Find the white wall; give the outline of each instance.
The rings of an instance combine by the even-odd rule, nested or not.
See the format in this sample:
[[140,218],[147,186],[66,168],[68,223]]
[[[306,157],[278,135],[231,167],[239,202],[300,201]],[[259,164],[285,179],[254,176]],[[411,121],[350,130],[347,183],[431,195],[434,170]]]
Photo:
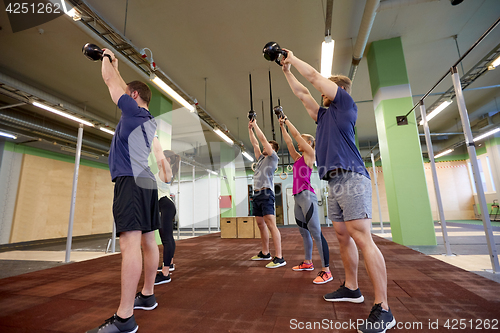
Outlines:
[[9,244],[14,214],[16,204],[17,194],[23,154],[13,152],[1,149],[0,152],[2,155],[0,159],[1,163],[0,164],[0,244]]

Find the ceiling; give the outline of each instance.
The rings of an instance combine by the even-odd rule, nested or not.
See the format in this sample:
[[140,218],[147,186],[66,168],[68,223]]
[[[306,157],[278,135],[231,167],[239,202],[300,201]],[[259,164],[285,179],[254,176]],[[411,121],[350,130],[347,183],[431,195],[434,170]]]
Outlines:
[[[279,66],[262,58],[262,48],[268,41],[276,41],[283,47],[293,50],[295,55],[319,69],[321,43],[324,39],[326,0],[261,0],[245,1],[223,0],[172,0],[164,1],[142,0],[84,0],[101,18],[139,49],[146,47],[152,50],[155,63],[181,88],[237,140],[242,142],[246,150],[253,153],[248,137],[247,114],[250,109],[249,73],[252,77],[254,109],[260,126],[269,140],[273,137],[271,125],[269,72],[272,78],[273,105],[280,101],[284,111],[301,132],[315,134],[315,124],[308,116],[299,100],[292,93]],[[103,41],[82,29],[83,24],[64,15],[35,27],[13,33],[5,10],[1,7],[0,18],[0,73],[86,111],[89,119],[96,119],[114,128],[121,114],[111,100],[100,74],[100,65],[87,60],[81,53],[82,46],[88,42],[103,45]],[[454,7],[449,0],[382,0],[368,39],[365,55],[372,41],[401,36],[412,94],[416,103],[474,43],[500,16],[500,0],[466,0]],[[209,143],[222,141],[194,115],[178,109],[173,118],[173,149],[185,150],[191,159],[204,165],[216,167],[220,160],[218,145]],[[366,0],[334,0],[331,31],[335,44],[333,73],[348,74]],[[366,58],[362,57],[354,81],[352,95],[358,106],[357,132],[363,158],[368,156],[371,148],[378,142]],[[487,72],[470,85],[464,94],[471,122],[499,111],[500,99],[500,68]],[[60,147],[74,144],[23,130],[20,126],[14,127],[6,121],[0,121],[0,129],[17,133],[19,137],[15,142],[40,148],[61,151]],[[78,124],[27,104],[5,110],[36,118],[43,123],[66,127],[76,135]],[[500,42],[500,27],[496,27],[458,66],[461,75],[472,67]],[[429,123],[431,133],[461,132],[461,125],[457,107],[454,103]],[[97,129],[85,127],[83,137],[102,145],[109,144],[111,136]],[[145,80],[131,64],[121,60],[119,70],[125,81]],[[434,151],[438,152],[464,136],[434,136]],[[97,157],[83,157],[106,162],[106,152],[84,144],[84,149],[96,153]],[[0,107],[20,103],[15,99],[0,93]],[[452,85],[449,75],[433,92],[446,92]],[[320,94],[297,74],[319,102]],[[424,102],[429,106],[440,96],[429,96]],[[279,127],[275,121],[276,140],[280,142]],[[402,115],[410,110],[401,110]]]

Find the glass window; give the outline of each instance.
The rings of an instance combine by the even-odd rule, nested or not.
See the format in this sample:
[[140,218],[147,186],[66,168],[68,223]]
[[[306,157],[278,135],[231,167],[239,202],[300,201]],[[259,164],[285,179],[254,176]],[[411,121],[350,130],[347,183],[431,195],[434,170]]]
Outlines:
[[492,174],[489,158],[487,155],[486,160],[486,162],[488,170],[489,177],[491,184],[492,192],[496,192],[496,189],[494,181]]

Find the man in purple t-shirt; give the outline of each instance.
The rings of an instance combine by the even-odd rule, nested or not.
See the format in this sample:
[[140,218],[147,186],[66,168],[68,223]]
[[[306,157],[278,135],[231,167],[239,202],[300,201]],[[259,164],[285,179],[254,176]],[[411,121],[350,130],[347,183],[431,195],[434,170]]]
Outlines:
[[[125,83],[118,71],[118,61],[110,50],[104,50],[104,57],[102,63],[102,77],[109,90],[112,100],[121,109],[121,117],[112,140],[109,157],[109,166],[112,180],[115,184],[113,203],[113,213],[117,233],[120,237],[120,248],[122,256],[121,281],[121,297],[119,307],[115,314],[102,325],[86,333],[135,333],[138,329],[133,313],[134,309],[153,310],[157,305],[154,294],[154,284],[159,253],[154,234],[160,223],[159,216],[157,186],[147,162],[156,129],[156,122],[148,110],[151,92],[147,85],[139,81]],[[141,244],[144,257],[144,284],[142,290],[136,294],[137,287],[142,271]]]
[[[371,219],[371,182],[355,142],[354,128],[357,117],[357,108],[350,95],[351,79],[341,75],[332,76],[328,79],[324,77],[311,66],[298,58],[287,49],[288,55],[282,62],[284,74],[293,92],[302,102],[311,118],[317,123],[316,144],[317,167],[320,178],[328,181],[329,186],[328,203],[328,214],[333,223],[339,243],[341,258],[344,266],[346,279],[339,289],[324,296],[325,301],[362,303],[364,299],[358,287],[357,275],[359,259],[358,248],[362,251],[368,274],[374,287],[375,303],[367,320],[358,326],[358,332],[383,332],[395,326],[396,322],[387,303],[387,275],[384,257],[374,242],[370,233]],[[300,83],[290,71],[291,65],[321,93],[324,107],[320,107],[305,86]]]

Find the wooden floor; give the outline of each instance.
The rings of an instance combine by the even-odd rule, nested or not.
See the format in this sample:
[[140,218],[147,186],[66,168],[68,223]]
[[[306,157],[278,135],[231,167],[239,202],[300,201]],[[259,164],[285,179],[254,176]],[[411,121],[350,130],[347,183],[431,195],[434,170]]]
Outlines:
[[[366,301],[361,304],[325,302],[321,296],[338,288],[344,278],[338,245],[332,228],[322,228],[330,247],[331,265],[334,281],[323,285],[314,285],[312,281],[318,272],[320,260],[315,249],[312,256],[317,266],[315,272],[294,272],[291,268],[303,260],[302,238],[296,228],[281,228],[283,252],[288,265],[273,270],[264,268],[266,262],[248,260],[260,250],[260,239],[219,239],[219,233],[178,241],[175,258],[176,271],[172,273],[172,283],[156,286],[155,293],[159,306],[153,311],[136,310],[135,314],[140,332],[294,332],[355,332],[355,321],[366,319],[373,302],[373,291],[365,269],[362,255],[360,259],[359,284]],[[500,332],[500,284],[379,237],[373,236],[385,257],[388,275],[388,296],[391,309],[400,326],[388,332]],[[38,333],[59,332],[84,332],[99,325],[116,311],[119,300],[121,255],[117,254],[109,256],[47,269],[0,280],[0,333],[34,332]]]

